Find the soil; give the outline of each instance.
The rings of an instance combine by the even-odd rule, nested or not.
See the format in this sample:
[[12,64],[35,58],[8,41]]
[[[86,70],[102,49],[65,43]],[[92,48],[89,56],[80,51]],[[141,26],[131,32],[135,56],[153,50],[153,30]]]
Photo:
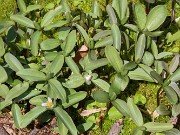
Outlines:
[[43,125],[39,125],[39,124],[36,120],[33,125],[32,123],[28,128],[20,129],[15,128],[13,121],[13,119],[10,112],[4,112],[6,113],[1,113],[0,116],[0,135],[59,135],[53,131],[53,129],[56,125],[56,120],[55,118],[51,120],[52,121],[48,123],[50,124]]

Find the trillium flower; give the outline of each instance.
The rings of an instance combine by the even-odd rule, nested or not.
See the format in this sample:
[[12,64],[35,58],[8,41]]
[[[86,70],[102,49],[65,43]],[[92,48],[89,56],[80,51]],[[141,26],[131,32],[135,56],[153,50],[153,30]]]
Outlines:
[[42,106],[49,108],[52,108],[54,106],[51,98],[49,97],[48,96],[48,101],[44,103],[42,103]]

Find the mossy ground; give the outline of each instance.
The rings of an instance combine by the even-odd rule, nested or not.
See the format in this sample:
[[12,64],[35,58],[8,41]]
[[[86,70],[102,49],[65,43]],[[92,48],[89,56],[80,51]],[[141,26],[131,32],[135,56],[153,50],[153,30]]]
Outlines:
[[[159,86],[151,83],[145,84],[147,83],[141,83],[136,91],[137,92],[142,94],[147,98],[147,102],[144,107],[151,112],[153,112],[157,106],[157,92],[159,88]],[[8,19],[10,15],[14,12],[16,8],[16,4],[15,0],[0,0],[0,20],[7,19]],[[78,8],[83,10],[85,12],[89,12],[91,9],[92,5],[92,1],[90,0],[69,0],[69,1],[71,4],[73,9],[74,9]],[[92,132],[91,135],[103,135],[107,134],[111,126],[115,121],[109,120],[105,120],[104,123],[102,130],[98,129]],[[125,118],[124,122],[123,133],[121,134],[126,135],[131,135],[135,127],[135,125],[130,118]],[[180,52],[180,41],[178,41],[173,44],[173,45],[166,47],[166,50],[173,52]],[[50,2],[56,3],[56,0],[37,0],[37,3],[42,5],[45,6]],[[169,120],[169,117],[166,117],[162,116],[158,118],[157,117],[156,121],[165,122]],[[102,6],[102,7],[106,4],[106,0],[100,0],[98,1]],[[176,15],[177,17],[180,16],[180,9],[179,7],[176,11]],[[167,6],[169,10],[169,15],[171,6],[170,5],[170,0],[169,3]],[[162,101],[168,104],[167,100],[163,98],[162,97]],[[130,0],[133,2],[137,2],[137,0]],[[30,2],[34,3],[36,1],[34,0]]]

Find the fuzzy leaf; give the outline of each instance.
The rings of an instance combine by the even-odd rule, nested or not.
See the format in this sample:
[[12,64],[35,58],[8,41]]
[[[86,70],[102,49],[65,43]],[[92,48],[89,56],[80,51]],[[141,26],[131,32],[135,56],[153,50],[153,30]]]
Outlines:
[[66,42],[64,50],[64,54],[65,56],[69,55],[72,51],[76,44],[76,30],[72,30],[74,31],[71,31],[68,35],[66,39]]
[[176,82],[180,80],[180,68],[179,68],[170,76],[169,80],[174,81],[172,82]]
[[56,117],[57,117],[62,121],[64,125],[68,128],[72,135],[77,135],[77,131],[78,132],[75,125],[74,125],[73,121],[66,111],[65,111],[61,108],[60,107],[56,107],[55,109],[54,107],[54,111],[56,115]]
[[48,39],[44,40],[43,42],[41,42],[40,46],[42,50],[51,50],[59,46],[60,44],[59,40],[57,39]]
[[107,36],[109,37],[105,37],[101,39],[97,42],[96,43],[94,47],[95,48],[105,47],[113,44],[113,37],[111,36]]
[[84,99],[86,97],[87,93],[88,92],[83,91],[79,91],[79,92],[74,93],[68,96],[68,98],[67,102],[65,102],[62,104],[64,108],[67,108],[73,105],[78,103]]
[[140,35],[140,37],[138,39],[137,43],[135,45],[135,61],[139,63],[141,60],[143,56],[145,50],[146,44],[146,38],[144,34]]
[[65,57],[65,61],[66,63],[73,73],[78,74],[80,73],[79,67],[77,65],[72,58],[73,57],[68,56],[70,57]]
[[6,53],[4,56],[4,58],[6,62],[9,66],[10,68],[16,72],[20,71],[18,70],[23,70],[24,68],[17,58],[15,56],[10,53]]
[[68,88],[76,88],[82,85],[85,81],[85,80],[81,74],[72,74],[68,79],[63,85]]
[[178,97],[176,93],[172,87],[171,86],[167,86],[163,88],[166,94],[166,95],[171,103],[174,104],[176,104],[178,101]]
[[113,45],[119,52],[121,48],[121,33],[119,28],[116,24],[112,24],[111,28],[113,39]]
[[153,122],[150,122],[146,123],[142,126],[146,127],[146,131],[153,132],[161,132],[165,131],[170,130],[174,127],[173,126],[171,123],[159,123]]
[[98,102],[102,103],[106,103],[109,102],[109,94],[107,92],[103,91],[99,91],[101,90],[98,91],[94,91],[92,94],[93,99]]
[[14,15],[13,15],[10,17],[11,19],[12,20],[23,26],[31,28],[35,28],[34,23],[33,21],[26,17],[22,15],[16,15],[18,14]]
[[57,98],[62,100],[63,102],[66,101],[66,91],[65,90],[59,81],[55,79],[51,79],[48,81],[51,88],[51,89],[54,93]]
[[122,72],[123,64],[123,62],[121,58],[120,59],[120,54],[118,52],[115,48],[111,46],[107,46],[105,49],[105,54],[109,62],[117,72]]
[[134,10],[134,11],[136,22],[139,28],[142,30],[145,28],[146,22],[146,14],[145,9],[142,4],[138,4],[140,3],[136,4],[135,3]]
[[16,75],[19,76],[25,80],[32,81],[45,81],[46,79],[46,77],[44,73],[35,69],[29,69],[31,68],[27,69],[24,69],[17,72]]
[[0,83],[3,83],[7,81],[8,77],[8,76],[4,68],[0,65],[0,75],[1,73],[0,78]]
[[62,11],[63,7],[61,6],[59,6],[53,10],[51,10],[45,14],[41,22],[41,27],[44,27],[48,25],[52,22],[54,18],[58,13]]
[[11,110],[14,122],[14,123],[16,127],[16,128],[20,128],[22,126],[20,125],[23,118],[23,114],[22,116],[20,108],[17,104],[13,104]]
[[39,43],[40,38],[41,34],[41,32],[39,31],[37,31],[34,33],[33,34],[31,37],[30,46],[32,55],[35,56],[37,56],[38,55]]
[[47,110],[45,107],[38,106],[34,108],[29,111],[29,112],[24,115],[20,125],[22,126],[19,128],[24,128],[28,126],[26,125],[28,125],[34,120],[41,114]]
[[147,17],[146,27],[149,31],[153,31],[157,29],[165,20],[167,15],[167,10],[165,6],[163,5],[159,5],[155,7],[150,11],[150,12]]
[[127,103],[127,105],[130,111],[130,116],[133,120],[137,126],[142,126],[143,124],[143,118],[141,113],[139,109],[134,103],[132,98],[128,98]]
[[91,81],[98,87],[107,92],[109,92],[110,85],[105,81],[101,79],[96,79]]
[[0,57],[2,57],[5,53],[4,43],[2,37],[0,37],[0,51],[1,49],[0,53]]
[[5,98],[7,95],[9,91],[9,88],[4,84],[0,84],[0,97],[1,97]]
[[117,20],[116,15],[111,5],[108,4],[106,7],[106,10],[108,14],[109,18],[111,24],[117,24]]
[[27,9],[26,6],[25,2],[23,1],[25,0],[17,0],[17,4],[19,9],[20,9],[20,12],[25,13]]
[[116,109],[124,116],[125,116],[129,117],[130,115],[129,111],[130,113],[130,111],[128,107],[126,102],[120,99],[115,99],[117,100],[111,101],[111,102]]
[[11,89],[9,91],[6,96],[5,101],[10,101],[15,98],[19,96],[24,93],[24,92],[28,90],[29,86],[29,83],[27,82],[23,82],[25,83],[21,83],[15,86]]
[[64,63],[64,56],[60,54],[57,54],[57,55],[52,62],[49,69],[49,72],[53,74],[54,77],[61,69]]

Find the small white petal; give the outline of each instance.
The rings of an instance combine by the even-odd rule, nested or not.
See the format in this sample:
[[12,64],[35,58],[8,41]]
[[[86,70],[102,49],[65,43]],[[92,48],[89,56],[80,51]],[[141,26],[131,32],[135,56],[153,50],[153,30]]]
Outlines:
[[47,106],[47,103],[42,103],[41,105],[45,107]]
[[48,98],[48,102],[52,102],[52,100],[49,96]]

